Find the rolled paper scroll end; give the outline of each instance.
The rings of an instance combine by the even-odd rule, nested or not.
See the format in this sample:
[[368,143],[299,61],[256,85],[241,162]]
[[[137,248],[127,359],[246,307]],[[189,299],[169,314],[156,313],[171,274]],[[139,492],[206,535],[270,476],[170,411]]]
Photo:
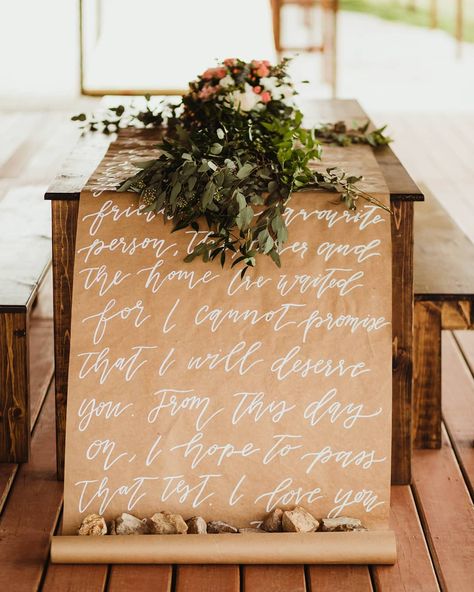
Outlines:
[[199,544],[194,536],[170,535],[148,535],[101,537],[53,536],[51,543],[51,563],[85,563],[102,564],[106,563],[163,564],[173,563],[210,564],[282,564],[394,564],[396,560],[396,541],[394,532],[390,530],[373,530],[371,531],[292,533],[268,533],[264,538],[251,533],[241,533],[230,536],[211,534],[199,538]]

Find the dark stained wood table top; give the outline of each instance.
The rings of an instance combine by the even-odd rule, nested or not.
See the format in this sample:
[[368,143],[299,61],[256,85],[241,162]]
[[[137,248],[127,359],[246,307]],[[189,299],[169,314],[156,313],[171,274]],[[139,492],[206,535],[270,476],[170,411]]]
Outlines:
[[[61,169],[45,195],[46,200],[77,200],[87,181],[98,165],[114,137],[95,132],[82,135],[74,149],[65,161]],[[389,146],[376,148],[375,153],[377,161],[381,168],[390,192],[392,200],[415,201],[423,201],[423,194]],[[311,125],[322,122],[333,122],[343,120],[350,124],[355,121],[365,121],[369,118],[356,100],[336,99],[334,100],[316,100],[308,101],[303,107],[307,125]]]

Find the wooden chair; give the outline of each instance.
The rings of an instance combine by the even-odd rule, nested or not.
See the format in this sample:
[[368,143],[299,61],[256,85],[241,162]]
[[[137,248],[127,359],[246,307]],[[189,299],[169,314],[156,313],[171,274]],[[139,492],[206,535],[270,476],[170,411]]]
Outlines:
[[29,352],[29,319],[39,288],[45,277],[51,263],[51,232],[50,211],[42,199],[42,191],[33,187],[11,190],[0,203],[0,404],[0,462],[24,462],[29,459],[30,441]]
[[413,408],[413,440],[415,448],[441,448],[441,330],[474,329],[474,245],[463,233],[432,195],[426,192],[426,201],[418,206],[415,213],[414,282],[415,296],[414,327],[414,385]]
[[[273,28],[275,48],[280,57],[285,51],[296,52],[321,52],[323,57],[323,71],[324,81],[330,84],[333,98],[337,96],[337,18],[339,7],[339,0],[271,0],[272,11],[273,15]],[[281,40],[281,11],[284,4],[295,4],[305,9],[307,15],[310,14],[311,9],[320,4],[322,11],[322,30],[323,37],[321,45],[314,45],[299,47],[283,47]]]

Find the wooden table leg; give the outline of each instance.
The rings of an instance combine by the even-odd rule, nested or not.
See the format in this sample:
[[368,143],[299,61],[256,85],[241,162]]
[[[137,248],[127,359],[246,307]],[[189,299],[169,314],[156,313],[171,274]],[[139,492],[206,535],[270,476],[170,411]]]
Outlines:
[[442,319],[442,303],[419,301],[415,303],[415,322],[414,381],[413,410],[413,440],[415,448],[441,448],[441,341]]
[[0,356],[0,462],[18,463],[28,461],[30,449],[30,415],[29,382],[28,331],[28,316],[26,309],[21,312],[0,312],[0,341],[1,345]]
[[393,316],[393,377],[392,464],[392,484],[409,484],[411,479],[411,463],[412,441],[411,427],[413,372],[413,202],[392,201],[392,283],[393,302],[392,306]]
[[71,312],[73,276],[76,232],[79,202],[78,200],[52,200],[53,264],[54,327],[55,373],[56,419],[57,475],[59,480],[64,480],[64,468],[66,413],[70,340]]

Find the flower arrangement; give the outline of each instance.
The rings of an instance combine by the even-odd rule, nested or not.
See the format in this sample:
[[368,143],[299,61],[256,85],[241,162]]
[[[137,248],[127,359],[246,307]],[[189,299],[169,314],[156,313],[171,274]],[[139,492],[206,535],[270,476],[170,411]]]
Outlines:
[[190,92],[187,98],[188,105],[193,101],[220,101],[237,110],[245,112],[253,110],[262,110],[271,100],[278,100],[291,105],[291,99],[296,93],[294,88],[286,73],[284,65],[271,66],[270,62],[266,60],[254,60],[248,63],[236,58],[228,58],[223,61],[222,65],[208,69],[196,80],[190,83]]
[[[295,191],[314,189],[334,191],[349,209],[354,209],[361,198],[385,207],[357,187],[359,179],[335,167],[319,173],[310,166],[310,162],[320,158],[322,147],[317,130],[302,127],[303,115],[292,102],[296,91],[287,73],[288,59],[272,66],[267,60],[246,62],[236,58],[229,58],[204,72],[189,84],[189,90],[182,98],[180,104],[169,106],[169,115],[154,110],[148,101],[146,110],[128,114],[123,106],[111,109],[108,116],[100,121],[81,114],[73,119],[86,122],[89,129],[102,129],[108,133],[126,125],[158,126],[164,131],[159,147],[161,154],[157,159],[135,164],[140,170],[121,185],[119,191],[133,191],[139,194],[142,206],[148,211],[162,212],[167,218],[172,218],[175,230],[189,227],[198,232],[203,223],[209,228],[205,237],[184,260],[191,261],[197,256],[208,262],[218,257],[223,267],[230,258],[232,266],[243,265],[241,275],[256,264],[256,256],[260,253],[270,256],[277,265],[281,265],[279,253],[288,236],[283,214],[286,206]],[[385,144],[389,142],[382,129],[371,132],[364,126],[349,131],[338,124],[321,128],[322,138],[343,145],[354,143]]]

